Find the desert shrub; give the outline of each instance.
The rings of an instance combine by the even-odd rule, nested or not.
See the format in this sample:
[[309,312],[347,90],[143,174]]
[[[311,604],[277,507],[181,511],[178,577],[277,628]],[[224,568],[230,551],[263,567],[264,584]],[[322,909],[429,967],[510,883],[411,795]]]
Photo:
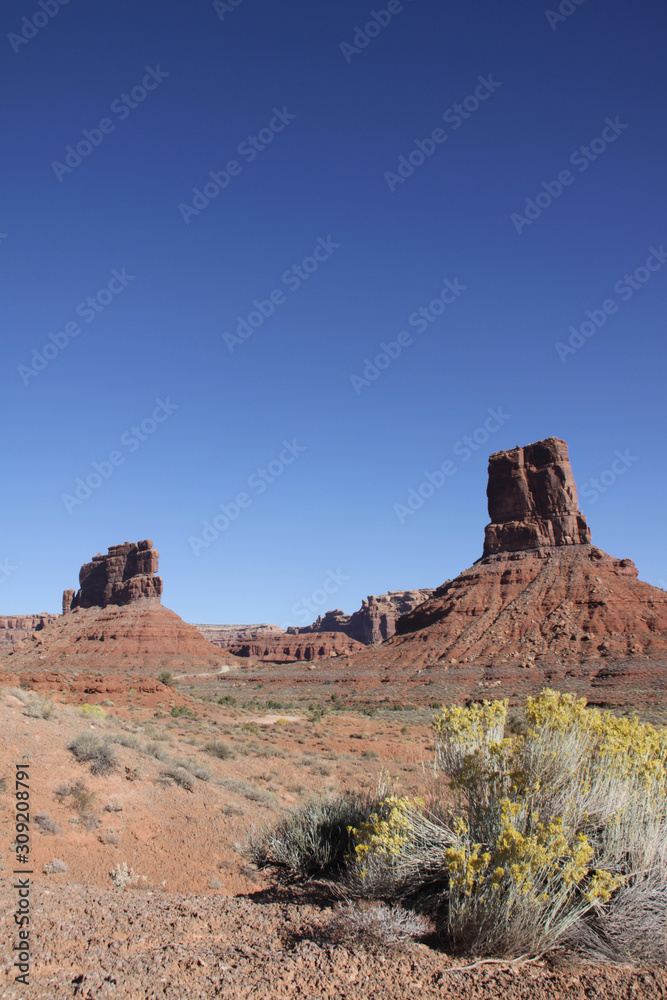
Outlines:
[[86,718],[93,718],[98,719],[105,718],[107,714],[102,706],[98,704],[93,704],[85,703],[79,707],[77,711]]
[[294,876],[321,874],[340,883],[348,895],[404,903],[431,913],[449,945],[477,954],[511,957],[540,954],[562,943],[610,958],[664,961],[667,956],[667,730],[585,707],[585,700],[546,689],[539,697],[527,699],[525,732],[504,739],[507,701],[444,707],[434,719],[436,760],[449,783],[426,807],[422,800],[383,794],[368,809],[363,802],[345,824],[340,824],[341,798],[327,806],[308,804],[253,841],[253,861],[274,865]]
[[295,882],[334,873],[342,868],[348,859],[351,845],[350,829],[367,818],[378,797],[363,793],[346,792],[339,794],[311,799],[272,827],[266,827],[251,834],[244,850],[257,867],[273,867],[286,882]]
[[140,876],[136,874],[133,868],[129,868],[127,862],[117,863],[109,873],[109,875],[114,885],[118,888],[124,888],[131,885],[135,885],[141,881],[147,881],[145,876]]
[[220,759],[234,759],[236,756],[235,750],[230,744],[223,741],[210,741],[204,744],[204,750],[208,753]]
[[232,707],[236,706],[237,702],[236,698],[230,695],[224,695],[219,698],[217,702],[220,705],[224,705]]
[[263,803],[271,801],[274,797],[272,793],[266,790],[257,787],[242,779],[232,778],[227,777],[219,780],[221,785],[236,794],[242,795],[249,800]]
[[195,783],[193,777],[188,770],[179,766],[171,767],[162,772],[164,777],[172,780],[179,786],[190,792],[194,791]]
[[60,859],[53,859],[52,861],[45,864],[42,871],[46,874],[51,874],[65,872],[69,871],[69,865],[64,861]]
[[170,671],[162,671],[158,676],[157,680],[164,685],[170,687],[174,687],[177,683]]
[[54,710],[54,703],[47,697],[40,696],[34,693],[30,693],[25,697],[24,706],[22,713],[25,716],[33,718],[39,718],[47,720],[52,717]]
[[53,835],[60,832],[60,828],[57,822],[48,814],[43,812],[41,812],[34,814],[33,821],[40,832],[46,835]]
[[81,763],[90,763],[91,774],[103,776],[117,770],[119,763],[110,741],[103,741],[93,733],[82,733],[68,744],[68,748],[72,753],[77,761]]
[[374,950],[389,951],[400,949],[416,938],[423,937],[431,931],[431,923],[427,918],[397,905],[390,906],[383,903],[366,904],[357,901],[352,903],[338,904],[332,912],[330,917],[319,930],[318,937],[347,947],[352,950],[361,945]]
[[102,844],[110,846],[118,846],[121,841],[121,832],[116,828],[111,827],[97,835]]
[[174,705],[170,710],[170,715],[175,718],[180,718],[197,719],[197,712],[191,706],[185,705]]
[[244,811],[238,807],[230,803],[220,806],[220,812],[224,815],[244,815]]

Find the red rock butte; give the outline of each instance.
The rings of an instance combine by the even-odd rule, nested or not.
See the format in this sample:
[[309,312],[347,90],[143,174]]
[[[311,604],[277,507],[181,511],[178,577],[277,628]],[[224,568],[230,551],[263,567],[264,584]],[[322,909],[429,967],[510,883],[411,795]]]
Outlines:
[[454,691],[469,697],[494,689],[495,694],[539,689],[544,683],[562,681],[590,696],[594,687],[614,688],[617,703],[633,704],[640,697],[664,699],[667,688],[667,594],[639,580],[632,560],[614,558],[591,544],[590,530],[579,508],[566,442],[551,437],[530,445],[496,453],[489,458],[488,504],[491,523],[486,527],[483,555],[474,565],[435,590],[432,596],[396,622],[396,634],[378,647],[353,656],[346,664],[351,673],[371,668],[424,683],[423,670],[446,669]]
[[142,597],[160,599],[163,587],[161,578],[156,576],[159,558],[151,540],[144,540],[137,543],[126,542],[122,544],[109,547],[107,555],[97,554],[90,563],[83,564],[79,573],[79,591],[65,590],[63,594],[63,614],[74,608],[104,607],[111,605],[126,605]]
[[147,673],[176,668],[218,670],[235,659],[206,640],[195,626],[186,623],[172,611],[161,605],[162,581],[157,574],[159,556],[150,539],[138,542],[111,546],[106,555],[99,554],[82,566],[79,575],[80,590],[64,590],[62,616],[46,616],[31,632],[24,626],[14,632],[21,640],[14,643],[3,659],[3,668],[13,674],[69,669],[90,672],[117,672],[132,667]]

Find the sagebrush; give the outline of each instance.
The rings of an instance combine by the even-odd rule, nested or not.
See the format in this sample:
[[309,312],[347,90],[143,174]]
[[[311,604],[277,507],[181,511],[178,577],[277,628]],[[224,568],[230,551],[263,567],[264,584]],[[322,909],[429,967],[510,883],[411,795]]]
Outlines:
[[372,801],[351,794],[310,802],[253,841],[249,853],[259,864],[274,864],[286,879],[329,878],[335,893],[407,905],[432,915],[439,932],[450,946],[478,955],[512,957],[542,954],[558,945],[584,949],[608,958],[663,961],[667,955],[667,730],[586,707],[585,700],[547,689],[525,702],[526,726],[507,736],[507,700],[441,708],[434,719],[436,766],[447,779],[446,791],[428,802],[380,790]]

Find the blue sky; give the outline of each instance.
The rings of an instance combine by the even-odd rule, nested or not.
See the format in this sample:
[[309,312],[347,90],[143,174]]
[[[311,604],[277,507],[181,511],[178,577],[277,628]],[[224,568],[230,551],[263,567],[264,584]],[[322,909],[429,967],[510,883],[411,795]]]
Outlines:
[[666,261],[664,6],[655,0],[543,3],[363,2],[100,2],[10,0],[2,7],[2,91],[5,96],[4,206],[0,220],[3,285],[2,403],[5,427],[0,603],[3,614],[59,610],[62,588],[76,585],[79,565],[114,543],[151,537],[159,551],[165,603],[189,621],[303,623],[333,606],[353,611],[367,593],[439,585],[481,555],[488,454],[552,435],[566,439],[594,542],[614,555],[633,557],[644,580],[666,586],[664,316]]

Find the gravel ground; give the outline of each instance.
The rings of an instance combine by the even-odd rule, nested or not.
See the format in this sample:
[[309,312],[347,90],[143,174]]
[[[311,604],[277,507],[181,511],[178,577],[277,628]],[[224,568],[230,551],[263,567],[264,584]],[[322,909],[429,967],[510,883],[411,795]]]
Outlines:
[[[254,898],[163,894],[137,890],[109,890],[72,884],[47,890],[36,885],[32,943],[34,956],[30,986],[15,986],[5,937],[0,998],[35,1000],[122,1000],[172,1000],[220,998],[266,1000],[283,997],[336,998],[343,1000],[400,1000],[411,996],[479,1000],[501,997],[511,1000],[553,1000],[560,998],[625,998],[653,1000],[667,996],[666,970],[564,963],[554,967],[544,962],[516,967],[489,965],[461,972],[450,971],[461,962],[421,944],[411,944],[402,951],[359,947],[353,949],[324,940],[320,930],[331,917],[326,908],[258,895]],[[0,898],[6,931],[10,936],[15,899],[6,885]]]

